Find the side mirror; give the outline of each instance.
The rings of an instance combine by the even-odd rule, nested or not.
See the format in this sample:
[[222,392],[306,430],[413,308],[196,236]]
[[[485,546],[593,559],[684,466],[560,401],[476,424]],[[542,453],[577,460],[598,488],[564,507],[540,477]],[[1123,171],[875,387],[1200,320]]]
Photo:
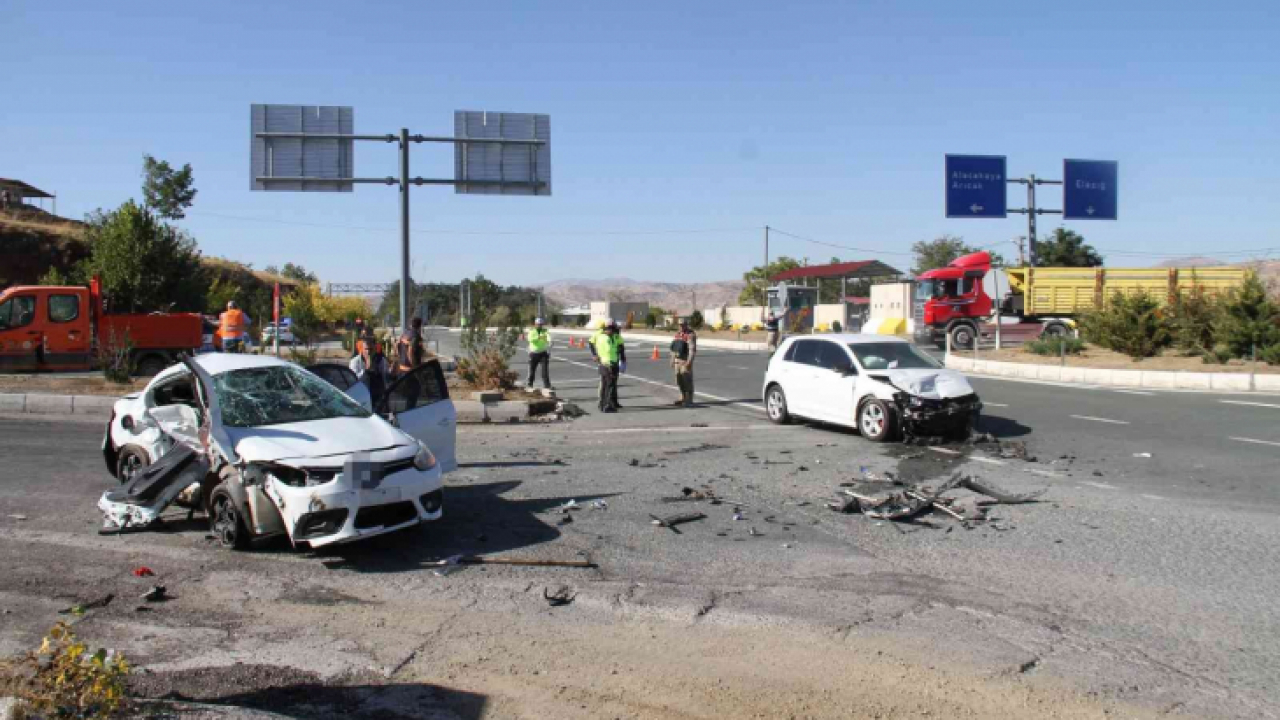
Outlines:
[[133,431],[135,427],[135,423],[134,418],[130,415],[125,415],[121,420],[121,424],[124,429],[129,431]]

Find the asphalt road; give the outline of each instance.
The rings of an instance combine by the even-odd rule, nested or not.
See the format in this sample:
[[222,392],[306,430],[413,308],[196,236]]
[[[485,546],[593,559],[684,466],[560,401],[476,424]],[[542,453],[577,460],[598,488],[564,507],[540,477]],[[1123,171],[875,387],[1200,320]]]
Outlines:
[[[1124,393],[977,379],[990,408],[989,430],[1027,443],[1035,462],[986,456],[974,449],[876,446],[838,428],[770,425],[756,406],[763,357],[707,350],[699,358],[699,389],[714,396],[694,410],[673,409],[668,367],[638,351],[633,349],[619,415],[594,413],[595,374],[582,352],[557,348],[552,382],[590,414],[568,424],[461,427],[459,472],[449,475],[445,519],[429,528],[312,554],[278,543],[243,555],[211,547],[200,524],[174,511],[167,531],[99,538],[96,498],[111,485],[98,451],[98,424],[0,417],[0,655],[29,649],[65,606],[113,591],[119,600],[76,621],[81,635],[126,650],[146,671],[151,693],[226,700],[228,695],[270,709],[279,692],[393,683],[408,703],[425,686],[454,717],[480,717],[477,702],[493,717],[669,717],[831,716],[852,707],[896,717],[930,709],[934,716],[1101,716],[1280,717],[1280,611],[1277,607],[1280,524],[1273,507],[1276,448],[1228,440],[1219,424],[1253,417],[1257,439],[1275,438],[1274,408],[1223,404],[1267,398]],[[842,482],[892,472],[910,481],[934,481],[959,469],[1017,493],[1047,487],[1043,503],[995,508],[991,525],[967,531],[943,516],[906,527],[824,509]],[[595,561],[599,571],[492,566],[460,568],[441,577],[432,560],[470,554]],[[136,598],[153,581],[129,574],[138,565],[153,567],[177,599],[139,614]],[[193,669],[239,667],[275,694],[197,679]],[[386,717],[386,710],[346,695],[332,717]],[[708,515],[673,532],[652,526],[649,517],[692,510]],[[565,583],[577,595],[573,605],[550,612],[540,593]],[[686,488],[707,489],[735,503],[666,502]],[[649,664],[636,644],[603,644],[620,635],[662,645]],[[838,673],[832,663],[869,657],[868,675]],[[1013,711],[965,705],[972,698],[1016,699]],[[584,509],[558,512],[571,499]],[[1121,426],[1072,415],[1130,422]],[[1182,428],[1207,428],[1199,439]]]
[[[1257,509],[1280,506],[1280,483],[1275,482],[1275,467],[1280,461],[1280,395],[1139,391],[971,376],[972,383],[987,407],[980,429],[1004,438],[1027,440],[1037,456],[1046,463],[1066,455],[1076,458],[1076,464],[1102,473],[1090,481],[1105,489],[1178,500],[1205,497]],[[701,402],[730,409],[745,418],[765,419],[760,397],[767,360],[763,353],[708,349],[699,352],[696,368],[696,386]],[[635,342],[628,345],[629,367],[622,386],[645,386],[657,392],[669,391],[673,400],[678,395],[667,359],[650,360],[653,343]],[[566,347],[564,339],[554,342],[553,385],[566,376],[565,369],[591,364],[589,350]],[[443,353],[458,353],[457,333],[434,332]],[[522,378],[528,374],[523,352],[515,361]]]

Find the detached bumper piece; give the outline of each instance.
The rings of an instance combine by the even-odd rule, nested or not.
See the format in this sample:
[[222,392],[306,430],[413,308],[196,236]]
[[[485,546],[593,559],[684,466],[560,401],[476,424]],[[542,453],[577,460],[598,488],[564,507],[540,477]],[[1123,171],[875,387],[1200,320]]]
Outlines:
[[154,522],[159,516],[186,488],[202,481],[209,471],[209,464],[204,455],[185,445],[177,445],[152,465],[138,472],[132,481],[121,487],[104,493],[98,504],[104,518],[102,534],[121,532],[130,528],[143,528]]
[[983,406],[977,395],[973,394],[956,398],[938,399],[922,398],[899,392],[894,399],[902,420],[903,437],[907,440],[945,436],[966,440],[974,423],[980,414]]

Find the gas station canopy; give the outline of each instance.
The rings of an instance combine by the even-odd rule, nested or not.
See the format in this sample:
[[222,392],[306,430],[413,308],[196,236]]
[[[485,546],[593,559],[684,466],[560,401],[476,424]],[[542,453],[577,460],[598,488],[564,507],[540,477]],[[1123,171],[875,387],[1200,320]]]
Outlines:
[[855,279],[878,278],[901,276],[902,272],[883,263],[873,260],[871,261],[859,261],[799,267],[774,275],[769,279],[773,282],[779,282],[801,280],[813,278],[838,278]]

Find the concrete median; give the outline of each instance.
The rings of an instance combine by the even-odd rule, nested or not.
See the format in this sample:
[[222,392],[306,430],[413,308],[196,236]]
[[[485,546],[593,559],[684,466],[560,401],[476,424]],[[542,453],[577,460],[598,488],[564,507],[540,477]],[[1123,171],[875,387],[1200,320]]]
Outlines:
[[1280,375],[1241,373],[1203,373],[1184,371],[1156,371],[1078,367],[1057,365],[976,360],[959,354],[952,354],[946,358],[946,367],[959,371],[996,377],[1027,379],[1100,386],[1150,389],[1280,393]]

